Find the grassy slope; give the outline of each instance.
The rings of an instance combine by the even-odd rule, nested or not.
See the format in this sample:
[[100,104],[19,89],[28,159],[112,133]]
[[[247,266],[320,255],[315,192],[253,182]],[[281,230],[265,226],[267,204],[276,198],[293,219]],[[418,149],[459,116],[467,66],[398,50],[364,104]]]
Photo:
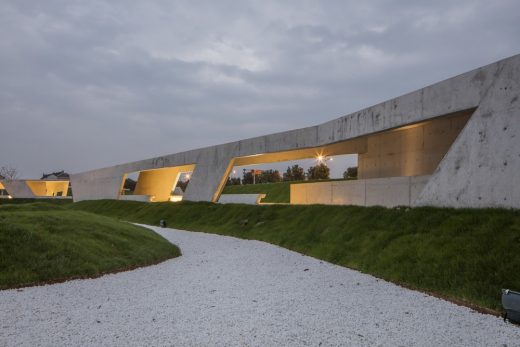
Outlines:
[[266,198],[263,199],[262,202],[267,202],[288,203],[290,194],[290,182],[283,182],[279,183],[276,183],[240,185],[226,186],[223,191],[223,194],[267,194]]
[[106,273],[154,263],[180,255],[179,249],[158,235],[146,229],[87,212],[69,210],[51,203],[39,202],[41,203],[0,205],[0,289],[35,283],[60,280],[78,277],[90,277]]
[[[290,203],[290,184],[302,184],[316,182],[318,181],[297,181],[295,182],[283,182],[275,183],[239,185],[226,186],[223,191],[223,194],[267,194],[266,198],[263,199],[262,202],[273,203]],[[319,182],[332,181],[330,180],[320,180]],[[334,179],[335,182],[339,179]]]
[[387,209],[378,207],[330,206],[294,206],[286,205],[270,206],[226,205],[203,203],[160,203],[152,204],[118,201],[93,201],[74,204],[70,208],[89,211],[127,220],[156,225],[161,218],[167,219],[168,226],[191,230],[197,230],[265,241],[395,282],[459,299],[493,309],[500,309],[500,291],[502,287],[520,289],[520,210],[488,209],[482,210],[426,208],[406,209]]
[[0,206],[4,205],[23,204],[34,203],[38,202],[53,205],[64,205],[73,203],[72,199],[53,199],[51,198],[47,199],[25,198],[21,198],[9,199],[1,198],[0,201]]

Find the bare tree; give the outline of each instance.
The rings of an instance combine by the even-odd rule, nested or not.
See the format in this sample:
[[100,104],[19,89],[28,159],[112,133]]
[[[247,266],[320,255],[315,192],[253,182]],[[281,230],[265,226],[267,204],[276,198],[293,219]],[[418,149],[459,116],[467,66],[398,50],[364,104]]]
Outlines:
[[7,180],[13,180],[17,179],[19,174],[17,169],[13,167],[9,166],[4,166],[0,167],[0,177]]

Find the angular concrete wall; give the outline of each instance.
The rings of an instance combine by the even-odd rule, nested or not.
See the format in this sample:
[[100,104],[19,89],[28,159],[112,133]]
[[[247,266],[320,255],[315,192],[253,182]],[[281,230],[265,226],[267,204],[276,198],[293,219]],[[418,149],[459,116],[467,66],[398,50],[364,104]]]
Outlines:
[[444,116],[403,128],[367,136],[368,147],[367,151],[358,155],[358,179],[387,177],[431,175],[451,146],[454,141],[466,124],[474,110],[467,110],[450,115]]
[[461,207],[511,207],[520,208],[520,69],[519,55],[492,65],[493,68],[480,68],[472,75],[470,83],[482,86],[479,96],[479,105],[472,117],[440,164],[415,205],[427,205]]
[[197,165],[183,199],[197,201],[216,201],[234,161],[240,158],[327,146],[353,140],[364,136],[415,124],[441,116],[467,110],[476,110],[438,166],[423,192],[414,204],[445,206],[504,206],[520,208],[520,183],[517,174],[520,170],[520,123],[519,119],[520,91],[520,54],[365,109],[316,126],[294,130],[198,149],[77,174],[71,176],[72,187],[75,201],[90,199],[117,199],[124,173],[183,165]]
[[28,186],[25,181],[26,180],[4,180],[3,183],[5,189],[9,194],[10,195],[15,198],[34,198],[36,197],[32,191]]

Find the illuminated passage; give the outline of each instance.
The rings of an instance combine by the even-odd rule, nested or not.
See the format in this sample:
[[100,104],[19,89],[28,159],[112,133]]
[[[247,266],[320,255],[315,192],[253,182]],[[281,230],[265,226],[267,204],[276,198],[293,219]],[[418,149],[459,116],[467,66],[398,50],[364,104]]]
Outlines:
[[67,196],[68,186],[69,188],[69,181],[67,180],[60,181],[60,180],[45,181],[39,180],[27,180],[26,183],[27,185],[36,197],[50,197]]
[[[290,202],[294,204],[347,204],[367,206],[379,205],[386,206],[410,205],[417,197],[428,181],[429,177],[434,171],[470,118],[475,109],[469,109],[417,123],[353,139],[319,147],[234,158],[229,165],[227,173],[235,166],[252,165],[312,158],[321,159],[338,155],[358,154],[358,181],[340,182],[299,183],[290,185]],[[223,189],[225,181],[220,183],[219,192]]]
[[193,171],[196,165],[184,165],[180,166],[149,170],[139,171],[135,189],[131,195],[124,195],[123,192],[127,174],[124,175],[121,184],[121,192],[120,199],[125,200],[131,200],[155,202],[174,201],[178,201],[182,199],[176,197],[173,193],[182,173],[189,173]]

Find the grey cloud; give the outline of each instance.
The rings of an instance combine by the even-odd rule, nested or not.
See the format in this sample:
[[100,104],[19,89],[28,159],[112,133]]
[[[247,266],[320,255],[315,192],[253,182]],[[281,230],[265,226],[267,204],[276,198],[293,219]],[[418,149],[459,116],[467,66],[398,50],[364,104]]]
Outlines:
[[193,1],[187,2],[153,1],[140,2],[114,1],[12,0],[0,3],[0,121],[3,134],[0,138],[0,160],[19,168],[24,177],[34,177],[45,171],[60,169],[76,172],[113,164],[320,123],[518,52],[520,4],[515,1],[378,1],[372,2],[336,1],[320,3],[313,1],[270,2],[246,1]]

